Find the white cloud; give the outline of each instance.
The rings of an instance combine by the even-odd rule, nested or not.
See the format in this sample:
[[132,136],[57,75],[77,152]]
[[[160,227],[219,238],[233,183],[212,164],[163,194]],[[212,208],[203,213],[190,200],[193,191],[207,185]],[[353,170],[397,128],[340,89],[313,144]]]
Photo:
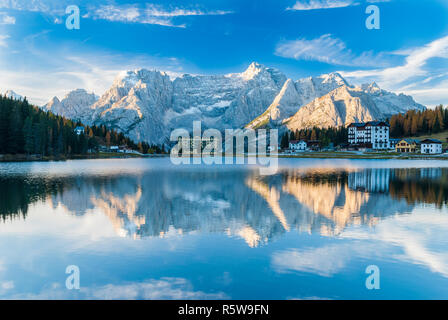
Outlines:
[[[159,5],[148,4],[144,7],[137,4],[117,5],[112,1],[104,1],[102,5],[98,6],[92,5],[87,5],[87,13],[82,16],[85,18],[90,18],[115,22],[121,22],[159,25],[171,27],[177,27],[184,28],[187,24],[180,24],[173,21],[176,18],[191,16],[224,15],[233,13],[232,11],[220,10],[208,10],[196,8],[190,9],[176,7],[166,8]],[[0,0],[0,8],[15,10],[26,11],[39,12],[53,16],[55,23],[59,23],[61,17],[65,15],[65,9],[67,5],[78,4],[81,8],[81,1],[73,0]]]
[[48,13],[53,12],[57,10],[62,12],[64,5],[69,2],[65,0],[0,0],[0,8],[16,10],[25,11],[43,12]]
[[5,35],[0,35],[0,47],[6,47],[8,46],[5,40],[9,38],[9,36]]
[[179,17],[195,16],[218,15],[222,15],[231,14],[231,11],[218,10],[214,11],[206,11],[198,9],[191,9],[175,8],[168,10],[159,6],[151,5],[147,5],[146,8],[141,8],[136,5],[125,5],[121,6],[109,5],[104,5],[97,8],[91,9],[89,13],[84,16],[86,17],[90,17],[94,19],[98,19],[119,22],[137,23],[146,24],[152,24],[173,27],[178,27],[185,28],[186,24],[176,24],[172,19]]
[[379,241],[388,246],[394,246],[402,249],[402,253],[395,256],[397,260],[424,266],[433,272],[437,273],[448,279],[448,254],[445,250],[441,250],[439,246],[446,242],[444,236],[448,229],[448,217],[439,213],[428,212],[424,209],[419,209],[408,215],[398,215],[383,221],[376,226],[373,233],[366,233],[359,229],[355,229],[347,230],[340,235],[342,238],[359,239],[363,239],[368,242]]
[[309,1],[303,0],[299,0],[291,7],[286,9],[289,10],[298,10],[296,11],[313,10],[324,9],[341,8],[359,4],[352,0],[307,0]]
[[272,257],[272,264],[278,273],[293,272],[302,272],[316,274],[322,276],[329,277],[342,271],[346,266],[350,257],[350,252],[349,248],[342,246],[327,246],[329,247],[313,248],[303,250],[295,249],[291,249],[283,251],[275,252]]
[[[367,70],[362,70],[350,72],[340,71],[341,74],[351,80],[361,82],[377,81],[380,85],[395,91],[401,91],[408,94],[412,94],[422,103],[431,106],[442,103],[448,104],[448,36],[447,36],[431,42],[421,47],[405,50],[397,51],[393,54],[405,56],[405,64],[397,66],[379,69]],[[428,63],[435,59],[439,59],[435,66]]]
[[100,299],[115,300],[124,299],[128,300],[133,299],[156,300],[174,300],[223,299],[229,298],[225,293],[207,293],[200,291],[194,291],[190,282],[183,278],[163,278],[159,280],[151,280],[140,283],[135,283],[120,285],[108,285],[98,288],[87,290],[86,294],[89,298],[96,299]]
[[366,67],[382,65],[385,66],[384,54],[380,54],[376,55],[371,52],[364,52],[359,55],[354,54],[346,45],[343,41],[337,38],[333,38],[329,33],[318,38],[310,40],[302,39],[287,41],[283,41],[278,44],[276,48],[275,54],[282,57],[300,60],[318,61],[330,64],[346,66],[359,66]]
[[[314,10],[328,9],[341,8],[360,5],[360,2],[353,0],[298,0],[292,7],[288,7],[287,10],[303,11]],[[367,3],[375,3],[388,2],[391,0],[366,0]]]
[[12,295],[12,299],[30,299],[37,300],[68,299],[108,300],[205,300],[216,300],[229,299],[229,296],[222,292],[213,293],[209,293],[201,291],[195,291],[192,285],[187,279],[181,278],[162,278],[160,279],[149,279],[145,281],[120,284],[109,284],[102,286],[83,287],[78,291],[74,293],[61,287],[60,283],[54,283],[43,289],[40,293],[20,294]]
[[[51,56],[35,48],[30,49],[25,46],[22,50],[32,61],[39,62],[30,66],[12,66],[6,63],[7,59],[0,59],[0,73],[4,76],[0,77],[0,88],[4,90],[11,89],[23,96],[27,97],[30,102],[39,105],[45,105],[53,96],[63,97],[71,90],[78,88],[84,88],[88,91],[92,91],[101,96],[111,85],[116,76],[124,70],[133,70],[139,68],[146,68],[171,71],[174,73],[182,71],[178,61],[169,57],[165,58],[161,57],[118,55],[109,54],[102,52],[80,53],[70,52],[69,48],[52,51]],[[0,35],[0,46],[5,45]]]
[[15,17],[11,16],[8,15],[4,13],[0,13],[0,24],[7,25],[15,24],[16,22],[16,21]]
[[0,283],[0,288],[4,290],[9,290],[14,288],[15,286],[13,281],[8,281]]

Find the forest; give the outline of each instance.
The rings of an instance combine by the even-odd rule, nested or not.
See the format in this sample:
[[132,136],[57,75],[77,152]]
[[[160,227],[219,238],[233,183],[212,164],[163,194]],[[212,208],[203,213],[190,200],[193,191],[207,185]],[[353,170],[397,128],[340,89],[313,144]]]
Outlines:
[[347,143],[348,129],[342,126],[337,128],[325,128],[321,129],[316,127],[311,129],[303,129],[295,131],[288,131],[282,136],[280,144],[281,148],[289,148],[289,141],[296,140],[315,141],[319,141],[322,148],[328,147],[331,142],[335,146]]
[[413,136],[428,135],[442,132],[448,129],[448,109],[441,105],[433,109],[429,109],[422,111],[411,110],[404,114],[400,114],[392,116],[389,121],[390,125],[390,134],[391,138],[397,138]]
[[[4,96],[0,96],[0,154],[4,154],[15,155],[19,154],[28,155],[38,155],[44,157],[69,157],[75,155],[83,155],[90,153],[97,152],[100,146],[110,147],[114,145],[123,146],[144,153],[162,152],[159,148],[154,146],[150,147],[147,143],[139,143],[137,144],[123,134],[109,129],[104,126],[86,126],[60,116],[58,116],[50,112],[46,112],[35,106],[29,104],[26,98],[22,100],[15,100]],[[83,127],[85,132],[78,134],[74,131],[78,127]]]

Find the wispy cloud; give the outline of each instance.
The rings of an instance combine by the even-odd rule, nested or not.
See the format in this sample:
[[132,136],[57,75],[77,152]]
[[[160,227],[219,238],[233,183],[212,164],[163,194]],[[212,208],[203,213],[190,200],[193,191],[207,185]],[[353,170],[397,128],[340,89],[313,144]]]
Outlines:
[[386,66],[384,54],[375,54],[371,52],[363,52],[358,55],[354,54],[346,45],[343,41],[337,38],[333,38],[329,33],[318,38],[309,40],[305,39],[301,39],[285,41],[280,42],[276,48],[275,54],[282,57],[300,60],[317,61],[330,64],[342,66],[356,66],[361,67],[382,66]]
[[0,8],[7,9],[17,10],[22,11],[28,11],[49,13],[55,11],[55,10],[62,11],[64,4],[68,4],[67,0],[0,0]]
[[15,17],[11,16],[8,15],[4,13],[0,13],[0,25],[11,25],[16,23],[16,21]]
[[7,47],[6,39],[7,39],[10,37],[6,35],[0,35],[0,47]]
[[[442,103],[448,103],[448,36],[435,40],[421,47],[397,51],[393,54],[405,56],[405,60],[404,64],[397,66],[380,69],[376,68],[372,70],[362,70],[350,72],[341,71],[342,75],[350,79],[361,82],[367,82],[374,79],[384,86],[396,91],[400,90],[408,94],[413,94],[419,100],[426,104],[431,105]],[[438,58],[437,66],[433,66],[430,62]]]
[[[287,10],[304,11],[315,10],[328,9],[341,8],[360,5],[360,1],[350,0],[298,0],[292,7],[288,7]],[[366,0],[367,3],[373,3],[388,2],[391,0]]]
[[[43,290],[37,293],[25,293],[9,294],[15,299],[51,300],[54,299],[74,299],[107,300],[134,300],[138,299],[149,300],[216,300],[230,299],[228,295],[222,292],[212,293],[194,290],[193,286],[190,281],[184,278],[162,278],[160,279],[149,279],[139,283],[133,282],[118,284],[109,284],[101,286],[84,287],[75,293],[69,291],[62,287],[59,283],[55,283],[45,286]],[[6,283],[10,288],[14,283]]]
[[179,24],[174,22],[174,19],[179,17],[196,16],[219,15],[224,15],[233,13],[232,11],[218,10],[209,11],[201,9],[191,9],[177,8],[166,9],[160,6],[149,4],[144,9],[136,5],[125,5],[121,6],[109,5],[105,5],[92,9],[84,17],[90,17],[94,19],[98,19],[119,22],[150,24],[160,25],[164,26],[185,28],[186,24]]
[[[181,17],[196,16],[226,15],[234,12],[226,10],[211,10],[197,7],[193,8],[173,7],[167,8],[161,5],[148,4],[144,6],[137,4],[116,5],[114,1],[104,1],[102,5],[87,5],[82,8],[81,12],[87,12],[82,17],[115,22],[150,24],[172,27],[178,27],[185,28],[186,24],[173,21]],[[65,15],[65,6],[73,4],[77,4],[82,7],[81,1],[76,0],[0,0],[0,8],[23,11],[39,12],[53,16],[55,23],[59,23],[62,16]]]
[[299,0],[291,7],[287,8],[287,10],[295,10],[300,11],[313,10],[324,9],[341,8],[351,6],[357,4],[359,4],[352,0],[311,0],[307,1]]

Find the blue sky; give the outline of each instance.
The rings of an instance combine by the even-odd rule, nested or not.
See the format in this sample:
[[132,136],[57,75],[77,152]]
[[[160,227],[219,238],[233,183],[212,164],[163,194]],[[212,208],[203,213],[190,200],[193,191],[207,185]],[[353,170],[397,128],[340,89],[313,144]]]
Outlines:
[[[431,106],[442,103],[448,105],[448,0],[284,0],[280,1],[238,0],[158,1],[116,0],[91,1],[71,0],[0,0],[0,91],[11,89],[41,105],[55,95],[61,97],[72,89],[83,88],[101,95],[109,86],[119,71],[138,68],[156,69],[171,72],[175,75],[184,73],[207,74],[241,72],[253,61],[277,68],[293,79],[336,71],[340,72],[353,84],[375,81],[383,88],[413,95],[418,102]],[[65,8],[69,5],[78,5],[82,13],[80,30],[67,30]],[[367,6],[374,4],[380,9],[381,30],[368,30],[365,25]]]

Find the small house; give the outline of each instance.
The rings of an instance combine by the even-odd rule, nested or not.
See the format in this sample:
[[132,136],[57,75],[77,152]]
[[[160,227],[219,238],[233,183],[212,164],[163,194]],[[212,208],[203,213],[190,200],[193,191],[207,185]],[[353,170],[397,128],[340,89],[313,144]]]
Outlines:
[[291,140],[289,143],[289,147],[290,151],[295,152],[299,152],[308,150],[307,149],[307,142],[303,140]]
[[404,139],[400,140],[396,145],[396,152],[403,153],[414,153],[420,151],[420,146],[421,144],[419,140],[413,139]]
[[442,142],[438,140],[434,139],[426,139],[421,142],[421,153],[424,154],[440,154],[443,152],[442,147]]

